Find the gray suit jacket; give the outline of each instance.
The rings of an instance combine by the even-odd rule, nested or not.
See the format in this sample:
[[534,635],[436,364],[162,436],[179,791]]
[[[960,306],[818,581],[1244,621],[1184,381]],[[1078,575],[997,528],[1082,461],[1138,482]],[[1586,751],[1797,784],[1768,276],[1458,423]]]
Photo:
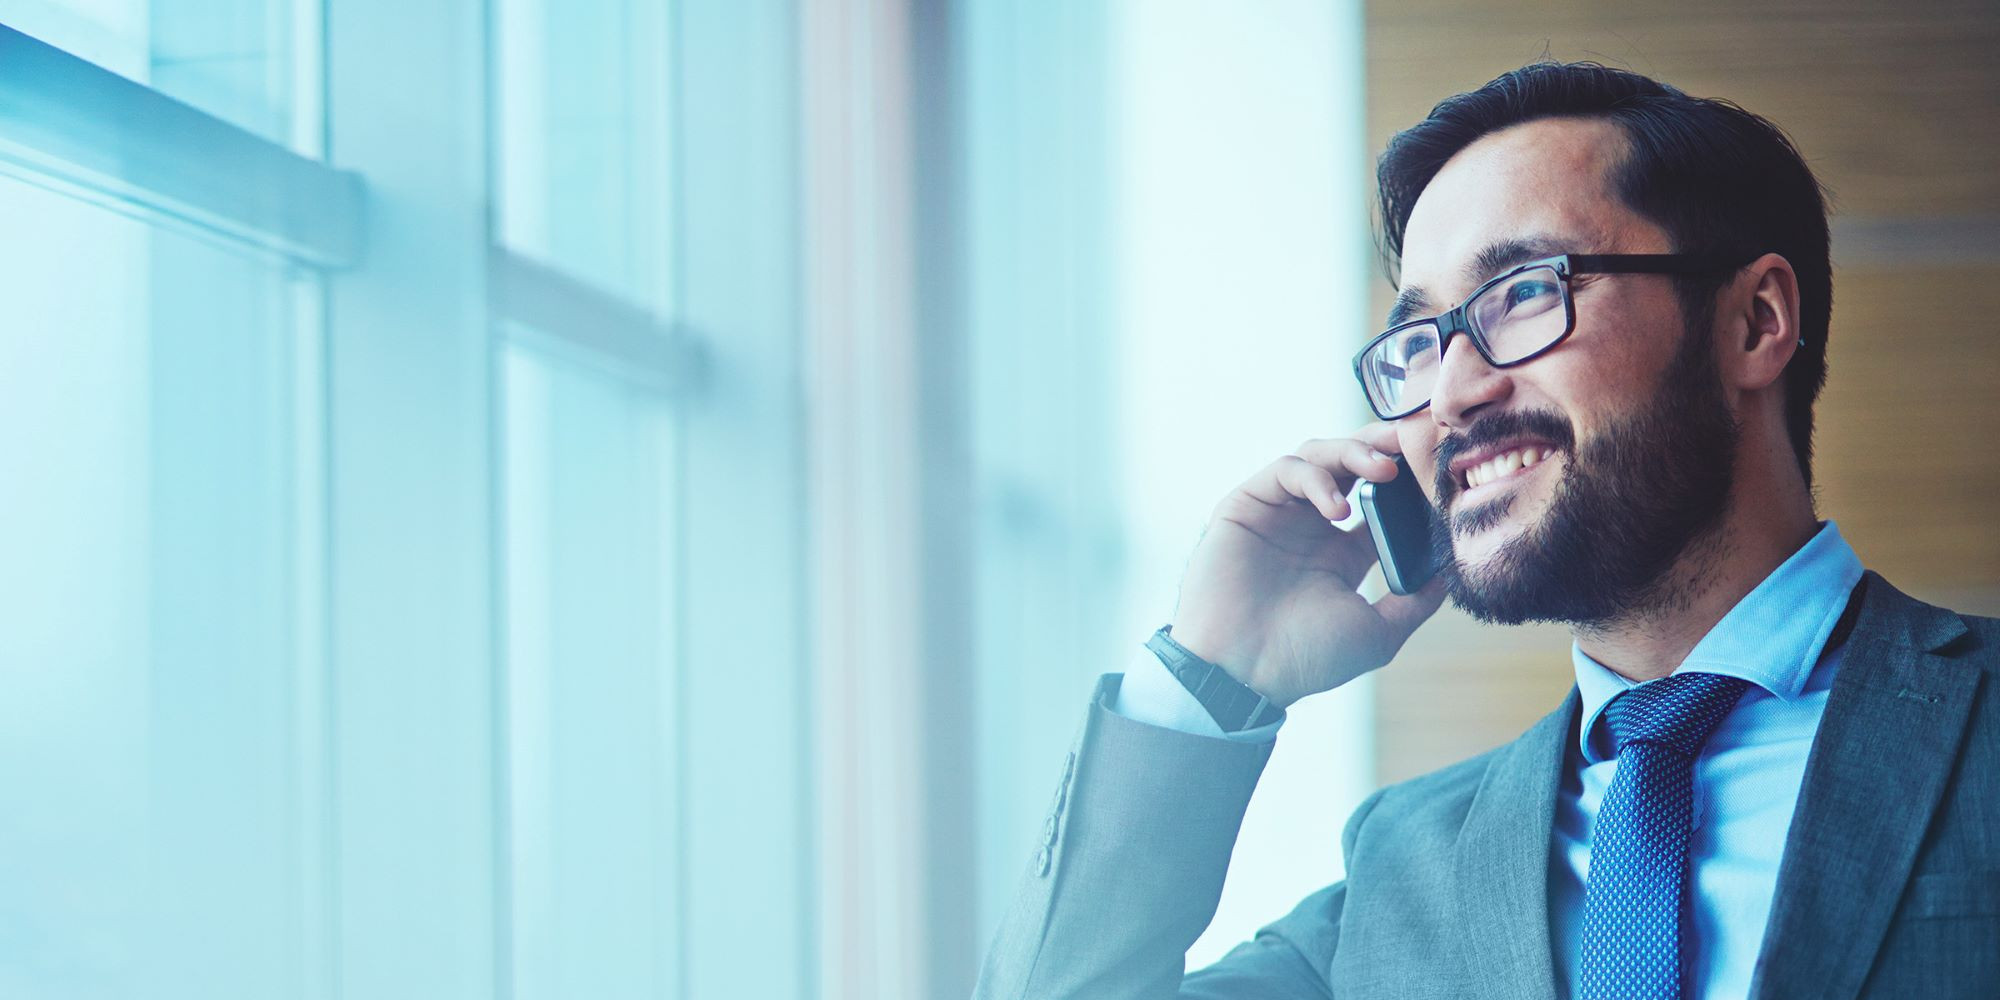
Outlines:
[[[1018,998],[1542,998],[1556,996],[1547,901],[1551,830],[1566,741],[1574,740],[1578,695],[1508,745],[1440,771],[1380,790],[1359,806],[1344,831],[1347,879],[1319,891],[1209,968],[1184,976],[1184,954],[1212,917],[1244,809],[1270,749],[1142,725],[1109,711],[1120,677],[1109,674],[1100,683],[1025,878],[983,965],[976,998]],[[1787,839],[1752,992],[1758,998],[2000,998],[2000,705],[1993,688],[2000,669],[2000,620],[1963,616],[1914,600],[1869,572],[1851,602],[1846,650],[1808,759],[1802,792]]]

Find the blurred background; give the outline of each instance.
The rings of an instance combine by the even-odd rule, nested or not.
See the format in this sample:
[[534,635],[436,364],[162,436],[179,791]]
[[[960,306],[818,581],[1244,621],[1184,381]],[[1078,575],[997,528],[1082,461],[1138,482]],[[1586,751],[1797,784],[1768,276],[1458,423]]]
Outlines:
[[[0,957],[0,997],[917,998],[961,996],[1031,854],[1095,675],[1120,668],[1172,610],[1179,573],[1216,499],[1304,438],[1341,435],[1367,418],[1346,361],[1385,311],[1389,289],[1370,253],[1371,158],[1438,100],[1540,56],[1599,59],[1742,104],[1784,125],[1833,191],[1837,302],[1818,442],[1821,504],[1870,565],[1915,594],[1967,611],[1999,611],[2000,375],[2000,9],[1987,0],[1630,3],[845,0],[0,0]],[[1338,828],[1368,790],[1504,742],[1557,704],[1571,677],[1561,630],[1483,628],[1447,611],[1387,670],[1296,708],[1248,818],[1218,918],[1190,958],[1203,964],[1339,872]]]

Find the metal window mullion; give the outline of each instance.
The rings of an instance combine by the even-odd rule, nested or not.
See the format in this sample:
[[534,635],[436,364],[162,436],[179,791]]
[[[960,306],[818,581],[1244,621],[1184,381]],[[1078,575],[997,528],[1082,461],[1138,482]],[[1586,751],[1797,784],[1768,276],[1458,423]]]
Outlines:
[[696,338],[640,306],[549,265],[496,246],[488,254],[488,285],[492,314],[511,338],[547,341],[582,359],[617,372],[636,384],[668,396],[689,393],[703,379],[704,355]]
[[250,246],[309,266],[339,268],[357,264],[362,247],[364,191],[359,175],[331,167],[5,25],[0,25],[0,169],[29,181],[94,200],[123,211]]

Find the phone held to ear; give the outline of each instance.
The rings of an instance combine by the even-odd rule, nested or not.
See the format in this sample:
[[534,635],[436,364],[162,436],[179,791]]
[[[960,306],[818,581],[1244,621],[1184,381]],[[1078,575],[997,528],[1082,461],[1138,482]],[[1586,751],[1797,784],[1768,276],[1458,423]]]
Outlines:
[[1396,457],[1397,476],[1388,483],[1361,482],[1357,498],[1391,591],[1402,596],[1414,593],[1430,580],[1436,569],[1431,539],[1431,524],[1437,517],[1435,509],[1423,493],[1407,461],[1400,455]]

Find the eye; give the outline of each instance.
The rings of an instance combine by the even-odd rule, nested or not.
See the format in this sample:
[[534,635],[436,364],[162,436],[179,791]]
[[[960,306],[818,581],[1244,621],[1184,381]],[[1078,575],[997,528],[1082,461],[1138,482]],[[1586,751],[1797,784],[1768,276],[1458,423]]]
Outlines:
[[1505,294],[1505,306],[1511,311],[1531,303],[1542,305],[1536,300],[1546,300],[1555,296],[1556,290],[1552,282],[1537,280],[1523,280],[1508,287]]
[[1402,339],[1400,345],[1400,359],[1405,366],[1409,366],[1414,362],[1420,362],[1434,352],[1435,339],[1432,335],[1425,333],[1411,335]]

